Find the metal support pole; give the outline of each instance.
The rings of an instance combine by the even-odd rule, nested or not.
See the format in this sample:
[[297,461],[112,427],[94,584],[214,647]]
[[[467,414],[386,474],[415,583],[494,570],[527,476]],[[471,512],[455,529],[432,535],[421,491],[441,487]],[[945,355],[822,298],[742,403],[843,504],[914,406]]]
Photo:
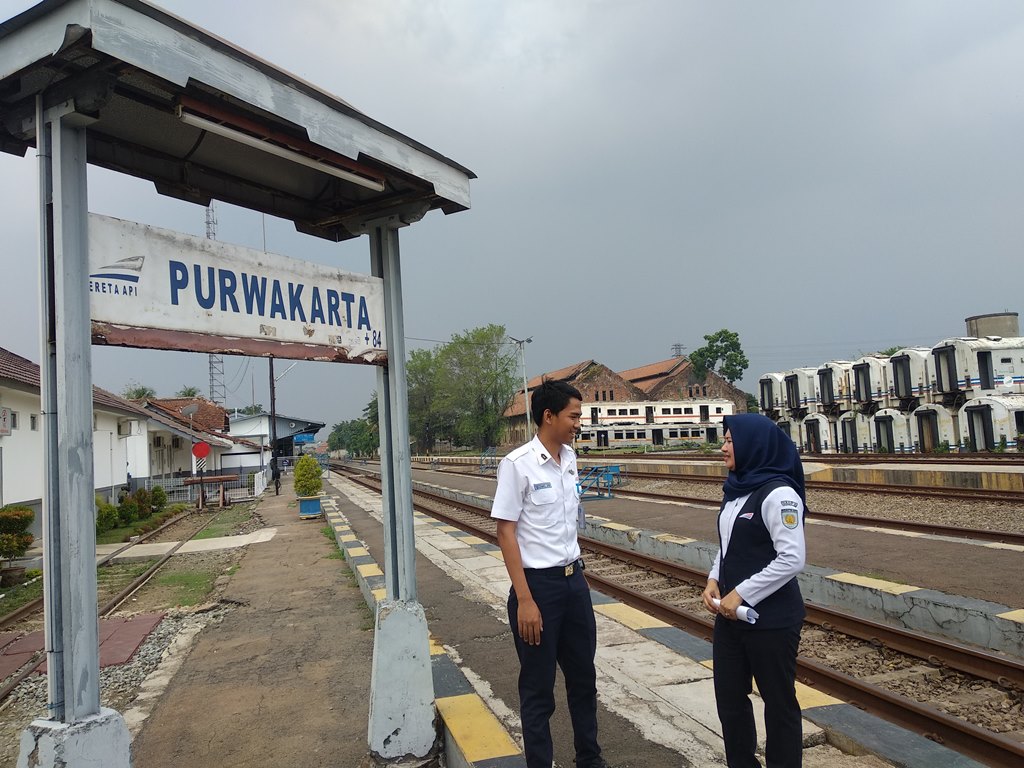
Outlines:
[[386,598],[377,603],[371,683],[368,740],[371,753],[386,759],[414,756],[420,758],[436,752],[439,746],[426,619],[422,607],[416,601],[414,520],[413,516],[402,295],[397,228],[401,222],[375,222],[369,230],[372,274],[383,279],[388,364],[378,367],[378,415],[379,419]]
[[52,719],[74,724],[99,712],[98,616],[95,553],[91,339],[88,282],[88,228],[85,129],[72,113],[47,115],[37,106],[42,236],[42,331],[41,400],[43,415],[45,483],[43,500],[45,629],[47,650],[49,707]]
[[382,484],[382,508],[384,521],[385,573],[388,599],[408,601],[416,600],[414,523],[412,497],[404,334],[404,319],[399,255],[398,230],[385,224],[371,228],[371,270],[373,275],[384,279],[384,293],[388,365],[378,367],[378,406]]

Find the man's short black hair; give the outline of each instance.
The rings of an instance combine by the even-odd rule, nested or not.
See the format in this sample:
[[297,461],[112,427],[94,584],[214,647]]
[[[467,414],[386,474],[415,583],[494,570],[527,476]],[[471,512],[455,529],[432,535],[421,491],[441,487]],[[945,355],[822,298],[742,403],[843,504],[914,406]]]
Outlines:
[[575,398],[582,401],[582,395],[578,390],[567,383],[562,381],[545,381],[531,392],[531,412],[535,425],[539,426],[542,422],[545,410],[549,410],[554,414],[558,414],[568,405],[570,400]]

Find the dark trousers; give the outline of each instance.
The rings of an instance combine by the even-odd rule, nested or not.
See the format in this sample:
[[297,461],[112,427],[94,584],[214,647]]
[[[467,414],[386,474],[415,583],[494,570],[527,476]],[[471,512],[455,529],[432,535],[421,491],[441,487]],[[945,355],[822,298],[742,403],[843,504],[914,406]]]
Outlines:
[[759,768],[760,764],[755,756],[756,744],[755,720],[749,695],[752,690],[752,678],[756,683],[765,708],[766,745],[765,754],[767,768],[799,768],[802,764],[802,728],[801,711],[795,693],[796,660],[800,634],[800,625],[779,629],[746,629],[734,622],[718,617],[715,623],[713,637],[714,684],[718,714],[722,725],[728,768]]
[[596,649],[596,624],[588,585],[580,568],[567,578],[561,569],[526,570],[527,583],[542,615],[543,627],[540,645],[527,645],[518,634],[518,600],[513,590],[509,595],[508,610],[511,628],[521,666],[518,683],[525,754],[528,768],[552,768],[553,748],[549,720],[555,709],[554,685],[557,665],[561,667],[565,681],[567,702],[573,729],[577,768],[586,768],[599,764],[601,751],[597,741],[597,713],[595,657]]

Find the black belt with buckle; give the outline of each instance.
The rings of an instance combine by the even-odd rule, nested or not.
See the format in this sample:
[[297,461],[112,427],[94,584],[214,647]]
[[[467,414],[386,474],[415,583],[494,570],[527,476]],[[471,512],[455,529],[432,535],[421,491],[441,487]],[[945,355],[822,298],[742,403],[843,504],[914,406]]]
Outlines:
[[534,573],[554,575],[561,575],[567,577],[572,576],[577,570],[581,571],[585,570],[585,564],[582,558],[580,558],[564,566],[558,566],[547,568],[523,568],[526,573]]

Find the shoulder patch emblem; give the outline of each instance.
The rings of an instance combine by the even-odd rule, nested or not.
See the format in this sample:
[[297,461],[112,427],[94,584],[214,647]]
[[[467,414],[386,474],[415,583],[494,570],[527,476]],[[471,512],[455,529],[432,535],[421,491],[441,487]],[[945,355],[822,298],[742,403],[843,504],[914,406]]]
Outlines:
[[787,510],[782,510],[782,524],[788,529],[794,529],[797,527],[799,520],[799,516],[795,511]]

